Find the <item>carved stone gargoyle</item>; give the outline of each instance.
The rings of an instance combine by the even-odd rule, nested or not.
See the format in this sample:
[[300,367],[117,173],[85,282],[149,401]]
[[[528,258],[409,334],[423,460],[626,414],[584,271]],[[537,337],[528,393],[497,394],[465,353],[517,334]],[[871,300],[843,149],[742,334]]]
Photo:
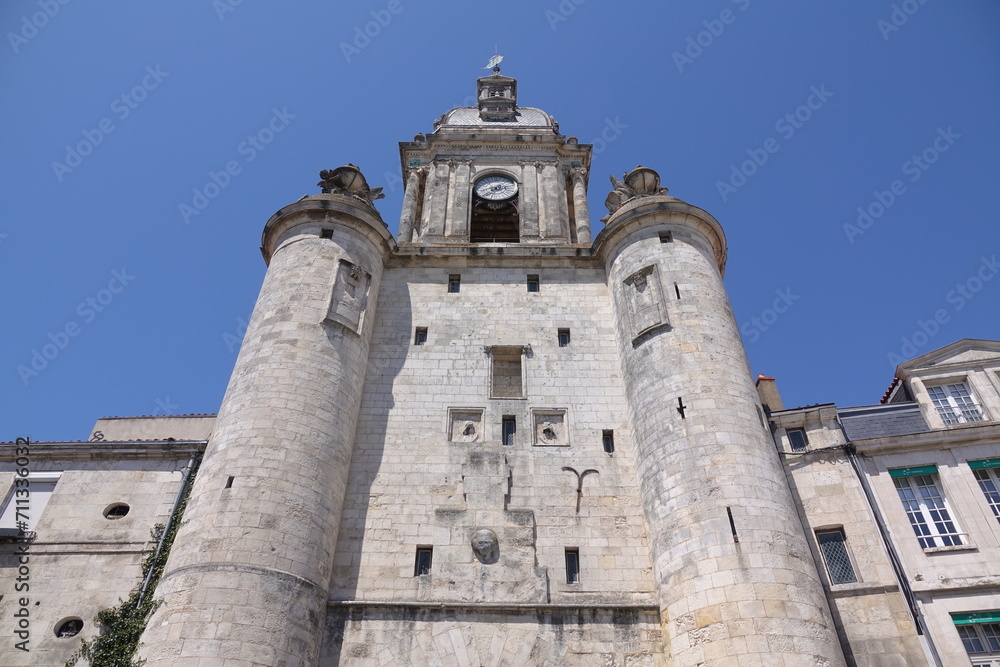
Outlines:
[[321,180],[317,185],[321,186],[323,194],[340,194],[354,197],[366,202],[369,206],[373,206],[373,201],[386,197],[382,192],[382,187],[371,189],[368,185],[361,171],[354,164],[350,164],[331,170],[321,170],[320,175]]
[[635,169],[623,175],[624,182],[611,175],[610,179],[614,189],[606,198],[605,205],[610,213],[600,220],[605,223],[623,204],[636,197],[659,195],[666,195],[670,191],[665,187],[660,187],[658,174],[654,170],[638,165]]

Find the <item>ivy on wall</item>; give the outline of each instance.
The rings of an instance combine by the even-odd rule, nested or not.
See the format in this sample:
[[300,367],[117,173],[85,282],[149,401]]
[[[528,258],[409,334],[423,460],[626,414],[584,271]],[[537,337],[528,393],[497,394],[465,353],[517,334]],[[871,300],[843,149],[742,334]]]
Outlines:
[[145,661],[134,658],[139,645],[141,636],[146,627],[148,620],[159,604],[153,595],[161,577],[185,509],[200,461],[200,456],[193,465],[186,482],[186,494],[172,516],[167,533],[163,534],[164,524],[156,524],[151,531],[151,541],[155,544],[163,538],[162,548],[147,555],[142,562],[142,582],[152,573],[144,590],[140,583],[128,598],[115,607],[99,611],[95,619],[102,630],[101,634],[83,642],[81,648],[65,663],[65,667],[73,667],[82,659],[87,660],[91,667],[140,667]]

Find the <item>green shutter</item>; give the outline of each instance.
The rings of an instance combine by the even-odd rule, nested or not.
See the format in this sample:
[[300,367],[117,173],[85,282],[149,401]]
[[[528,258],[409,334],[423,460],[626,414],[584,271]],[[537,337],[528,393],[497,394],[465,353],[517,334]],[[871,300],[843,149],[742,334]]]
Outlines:
[[989,611],[985,612],[958,614],[951,614],[954,625],[962,625],[986,623],[996,623],[1000,622],[1000,611]]
[[995,458],[993,459],[988,459],[968,462],[970,468],[974,470],[990,468],[996,468],[1000,467],[1000,458]]
[[936,464],[924,466],[892,469],[888,471],[892,478],[934,474],[938,473]]

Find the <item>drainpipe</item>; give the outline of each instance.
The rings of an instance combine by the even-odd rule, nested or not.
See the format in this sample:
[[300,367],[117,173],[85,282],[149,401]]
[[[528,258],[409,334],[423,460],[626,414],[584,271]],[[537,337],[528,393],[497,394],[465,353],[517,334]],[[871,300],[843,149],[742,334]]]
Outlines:
[[[173,505],[167,521],[161,533],[156,550],[153,557],[154,564],[162,550],[163,545],[179,506],[185,497],[186,497],[191,473],[199,456],[199,452],[195,451],[191,456],[187,464],[182,470],[182,480]],[[137,604],[137,609],[142,604],[145,594],[155,568],[151,566],[144,580]]]
[[845,448],[853,470],[861,485],[868,508],[875,520],[880,537],[889,557],[890,563],[898,585],[905,599],[915,625],[916,632],[924,640],[936,667],[943,667],[932,638],[927,630],[923,615],[908,581],[902,563],[894,546],[888,535],[888,530],[881,512],[875,500],[874,493],[869,484],[867,477],[861,469],[856,449],[849,437],[838,413],[836,419],[847,444]]

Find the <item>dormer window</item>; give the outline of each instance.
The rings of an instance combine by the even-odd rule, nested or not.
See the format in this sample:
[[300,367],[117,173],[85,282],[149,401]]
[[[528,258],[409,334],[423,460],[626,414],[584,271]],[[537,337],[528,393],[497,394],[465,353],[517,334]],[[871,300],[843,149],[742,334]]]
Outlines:
[[967,423],[981,422],[984,418],[981,410],[970,393],[967,386],[963,381],[936,386],[928,386],[927,390],[940,417],[946,425],[955,425]]

